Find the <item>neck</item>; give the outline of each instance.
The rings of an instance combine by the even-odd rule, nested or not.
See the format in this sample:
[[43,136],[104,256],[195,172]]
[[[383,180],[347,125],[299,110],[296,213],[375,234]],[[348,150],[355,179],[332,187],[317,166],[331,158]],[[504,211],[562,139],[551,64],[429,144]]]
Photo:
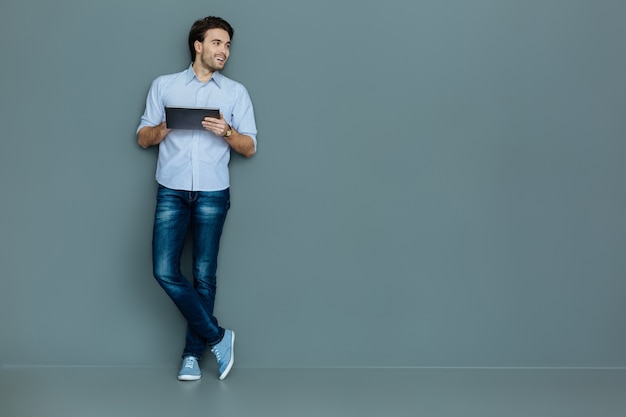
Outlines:
[[214,73],[214,72],[203,66],[197,60],[193,63],[192,68],[196,76],[200,82],[206,82],[211,79]]

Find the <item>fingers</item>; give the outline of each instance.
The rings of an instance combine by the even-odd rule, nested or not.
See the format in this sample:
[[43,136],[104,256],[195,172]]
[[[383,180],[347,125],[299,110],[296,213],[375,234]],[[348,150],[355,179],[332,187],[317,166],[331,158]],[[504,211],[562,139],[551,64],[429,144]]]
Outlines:
[[209,117],[205,117],[202,122],[202,126],[207,130],[213,133],[218,136],[224,136],[228,129],[228,125],[224,119],[220,111],[220,118],[218,119]]

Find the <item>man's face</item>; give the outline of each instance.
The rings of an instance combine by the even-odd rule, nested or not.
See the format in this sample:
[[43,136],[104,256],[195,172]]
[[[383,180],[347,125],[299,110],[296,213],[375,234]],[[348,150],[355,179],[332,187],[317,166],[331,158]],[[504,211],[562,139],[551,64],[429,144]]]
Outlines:
[[203,42],[196,41],[195,44],[196,56],[196,60],[200,60],[200,64],[208,70],[213,72],[222,70],[230,54],[230,37],[227,31],[217,28],[211,29],[206,32]]

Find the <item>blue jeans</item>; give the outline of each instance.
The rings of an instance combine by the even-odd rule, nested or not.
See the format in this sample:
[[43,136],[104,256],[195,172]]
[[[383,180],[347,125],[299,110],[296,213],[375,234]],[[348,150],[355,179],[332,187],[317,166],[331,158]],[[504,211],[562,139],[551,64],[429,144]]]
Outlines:
[[[230,201],[229,189],[213,192],[171,190],[159,184],[158,190],[153,235],[153,273],[157,281],[176,305],[187,321],[186,344],[183,355],[201,358],[207,344],[212,346],[221,341],[224,333],[213,313],[216,290],[216,275],[219,244]],[[182,274],[180,265],[184,245],[189,228],[193,238],[193,284]]]

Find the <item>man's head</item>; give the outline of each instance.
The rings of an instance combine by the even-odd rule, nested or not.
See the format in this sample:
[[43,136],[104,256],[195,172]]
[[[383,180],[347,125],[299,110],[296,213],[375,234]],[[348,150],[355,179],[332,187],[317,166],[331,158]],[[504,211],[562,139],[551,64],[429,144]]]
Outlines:
[[[234,35],[234,30],[230,24],[222,18],[213,16],[208,16],[195,22],[190,29],[188,41],[191,59],[194,63],[198,52],[198,46],[196,42],[203,43],[208,31],[214,29],[219,29],[225,31],[228,35],[228,39],[229,45]],[[219,33],[219,31],[212,31],[212,33]]]

